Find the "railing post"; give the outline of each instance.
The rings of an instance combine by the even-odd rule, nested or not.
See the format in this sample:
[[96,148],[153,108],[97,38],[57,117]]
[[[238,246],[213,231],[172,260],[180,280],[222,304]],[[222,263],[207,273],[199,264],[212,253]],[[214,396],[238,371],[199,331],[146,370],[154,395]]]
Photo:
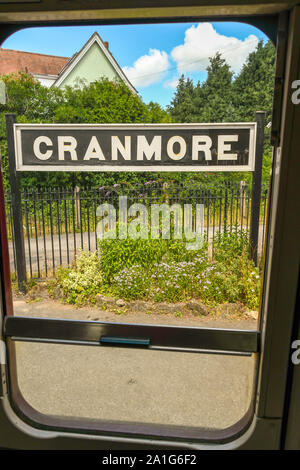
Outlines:
[[228,189],[226,185],[225,189],[225,193],[224,210],[224,234],[226,234],[227,230],[227,222],[228,204]]
[[81,205],[80,196],[80,190],[79,186],[76,186],[74,190],[75,207],[76,227],[78,230],[80,227],[80,222],[81,224],[80,217],[80,203]]
[[26,293],[26,271],[25,248],[24,244],[23,221],[19,176],[16,171],[15,158],[14,131],[13,127],[16,122],[16,114],[6,114],[6,123],[7,135],[8,151],[9,173],[11,192],[11,199],[13,219],[16,256],[16,268],[17,272],[18,288],[21,293]]
[[256,141],[255,164],[255,168],[253,173],[252,184],[251,218],[250,241],[251,256],[256,266],[257,264],[259,225],[260,212],[261,192],[262,166],[263,153],[264,147],[264,129],[266,113],[265,111],[256,111],[257,133]]
[[240,181],[240,212],[241,224],[241,228],[243,225],[244,217],[245,199],[245,190],[246,182],[244,181]]

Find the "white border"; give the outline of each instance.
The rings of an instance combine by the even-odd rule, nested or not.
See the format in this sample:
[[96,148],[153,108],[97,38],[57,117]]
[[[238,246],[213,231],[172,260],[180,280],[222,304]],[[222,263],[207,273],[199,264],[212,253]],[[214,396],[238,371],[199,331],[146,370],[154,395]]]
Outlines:
[[[227,172],[252,172],[255,168],[255,150],[257,126],[256,122],[250,123],[188,123],[180,124],[176,123],[164,124],[79,124],[14,124],[14,134],[16,167],[16,171],[71,171],[112,172],[123,172],[127,171],[138,172]],[[39,165],[23,165],[21,142],[21,136],[22,130],[30,129],[37,130],[47,130],[62,129],[83,130],[81,129],[92,130],[100,129],[107,130],[117,130],[126,129],[130,130],[139,129],[152,129],[166,130],[171,128],[175,129],[238,129],[250,129],[249,142],[249,165],[231,166],[220,165],[214,166],[205,166],[201,165],[197,166],[164,165],[130,166],[125,165],[119,166],[106,165],[92,166],[87,165],[77,166],[62,165],[56,167],[47,164]]]

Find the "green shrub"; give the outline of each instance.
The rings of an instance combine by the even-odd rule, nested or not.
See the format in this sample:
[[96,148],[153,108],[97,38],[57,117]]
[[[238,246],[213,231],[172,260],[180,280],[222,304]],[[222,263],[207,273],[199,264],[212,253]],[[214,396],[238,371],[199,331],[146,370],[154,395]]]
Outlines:
[[117,297],[120,297],[126,300],[142,299],[149,298],[150,292],[151,280],[149,272],[145,269],[144,269],[139,265],[134,265],[129,268],[125,268],[115,276],[113,280],[112,291]]
[[156,264],[149,269],[143,268],[139,264],[130,268],[125,268],[112,279],[112,291],[117,295],[127,300],[132,299],[151,299],[155,301],[166,301],[173,302],[183,300],[188,296],[189,289],[192,285],[192,279],[191,272],[187,273],[186,266],[191,264],[188,262],[177,263],[173,262],[169,264],[164,262]]
[[253,261],[249,259],[247,255],[243,254],[226,261],[213,261],[209,267],[197,276],[199,284],[201,298],[203,302],[211,305],[215,305],[220,303],[237,302],[241,302],[249,308],[257,308],[259,304],[260,284],[260,277],[258,268],[254,265]]
[[[130,268],[125,267],[111,279],[112,292],[125,299],[151,299],[158,302],[164,301],[171,302],[183,301],[190,298],[200,298],[203,303],[213,306],[222,303],[240,302],[249,308],[257,308],[259,304],[260,286],[260,279],[259,270],[249,258],[248,249],[248,234],[241,231],[233,234],[220,234],[216,244],[215,259],[209,260],[205,252],[188,251],[176,241],[169,244],[162,259],[158,262],[153,262],[155,258],[150,259],[145,257],[146,262],[135,265]],[[141,255],[143,250],[141,244]]]
[[63,292],[65,301],[71,304],[83,305],[90,302],[94,303],[96,294],[100,292],[102,285],[102,277],[100,261],[96,252],[94,253],[84,251],[80,251],[76,256],[75,262],[73,268],[64,268],[60,267],[57,272],[57,277],[55,286],[61,288]]
[[214,306],[221,303],[240,302],[249,308],[257,308],[259,303],[260,287],[260,277],[258,269],[249,257],[248,248],[248,234],[242,231],[234,233],[218,234],[215,244],[214,259],[209,259],[205,246],[200,250],[187,250],[185,243],[181,240],[154,240],[130,239],[120,240],[116,239],[100,241],[100,259],[96,253],[80,252],[76,257],[74,268],[60,268],[57,273],[57,278],[51,288],[59,287],[63,292],[66,302],[79,305],[95,302],[96,294],[100,292],[105,292],[126,300],[143,299],[152,300],[156,302],[180,302],[192,298],[199,298],[203,303]]
[[115,239],[105,239],[99,241],[99,247],[104,284],[110,284],[115,276],[121,271],[138,265],[143,270],[150,270],[154,265],[163,261],[167,262],[178,261],[191,261],[200,251],[201,255],[205,251],[206,247],[204,247],[200,250],[187,250],[184,240],[150,239],[146,240],[142,239],[132,239],[128,238],[123,240]]
[[149,267],[160,260],[165,251],[163,246],[160,242],[160,240],[145,240],[139,239],[135,240],[127,238],[123,240],[115,239],[111,240],[107,239],[99,241],[99,247],[101,262],[101,266],[103,274],[103,279],[106,284],[110,284],[114,276],[123,270],[138,265],[144,268]]
[[152,295],[154,301],[166,301],[170,302],[183,301],[192,297],[199,297],[200,294],[199,287],[196,281],[197,274],[205,269],[207,265],[207,257],[198,255],[200,256],[195,256],[193,261],[188,261],[172,262],[168,263],[164,262],[155,266],[152,275]]
[[216,261],[226,261],[241,255],[244,254],[248,257],[249,253],[250,243],[248,230],[238,230],[237,228],[232,231],[219,232],[215,235],[213,239],[213,243],[214,249],[213,256]]

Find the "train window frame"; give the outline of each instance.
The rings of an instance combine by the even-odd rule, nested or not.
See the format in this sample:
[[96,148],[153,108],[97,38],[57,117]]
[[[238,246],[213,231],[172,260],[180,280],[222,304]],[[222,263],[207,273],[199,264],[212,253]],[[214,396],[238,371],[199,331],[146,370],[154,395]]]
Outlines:
[[[261,320],[263,355],[258,364],[259,372],[259,379],[256,385],[260,391],[259,401],[256,396],[251,408],[253,412],[256,404],[256,420],[251,420],[249,416],[241,423],[231,429],[213,436],[203,434],[196,439],[188,438],[189,442],[194,441],[192,445],[185,441],[188,437],[173,436],[174,440],[159,441],[160,448],[177,446],[182,447],[196,446],[205,447],[209,442],[214,443],[218,447],[244,447],[249,441],[249,435],[257,435],[268,430],[272,436],[272,445],[278,445],[281,424],[280,420],[284,403],[285,388],[283,383],[276,392],[277,400],[270,398],[270,383],[274,384],[280,375],[284,376],[285,372],[283,366],[276,371],[270,369],[270,362],[269,357],[274,348],[270,339],[272,335],[272,329],[269,325],[276,325],[274,298],[270,314],[270,297],[276,286],[276,268],[282,257],[282,248],[286,249],[286,242],[283,247],[278,245],[274,237],[276,227],[280,221],[280,213],[284,219],[284,197],[285,193],[282,180],[278,177],[287,178],[287,174],[290,170],[288,159],[283,157],[289,144],[287,140],[290,130],[283,123],[283,118],[281,114],[281,101],[283,101],[283,108],[292,110],[288,97],[287,87],[275,87],[275,101],[273,127],[273,136],[275,141],[274,176],[272,180],[272,198],[269,210],[269,226],[267,234],[268,240],[266,255],[266,265],[264,285],[264,294],[262,308],[265,314],[268,309],[269,316],[262,315]],[[18,330],[24,335],[24,323],[10,315],[12,306],[8,286],[9,282],[7,271],[2,269],[2,293],[5,300],[2,304],[2,313],[6,315],[4,326],[4,333],[8,347],[7,351],[10,363],[10,373],[11,381],[8,385],[11,389],[13,400],[10,404],[6,402],[6,415],[12,415],[13,411],[17,412],[22,420],[26,421],[29,426],[34,425],[45,431],[54,431],[60,433],[73,431],[83,433],[87,431],[91,433],[96,433],[95,429],[83,429],[80,425],[77,429],[72,419],[71,427],[57,426],[57,422],[52,425],[38,421],[43,418],[39,415],[36,420],[28,420],[28,415],[33,411],[27,409],[24,415],[20,408],[21,397],[14,381],[15,377],[13,364],[14,360],[13,340],[19,339]],[[291,65],[293,57],[297,55],[294,38],[290,41],[287,57],[285,52],[287,39],[286,34],[288,17],[282,14],[278,26],[277,63],[276,78],[282,76],[286,70],[285,57],[287,65]],[[161,435],[157,433],[148,436],[148,440],[139,432],[134,438],[130,439],[127,432],[122,438],[113,437],[111,441],[131,445],[153,445],[155,438],[168,439],[168,433]],[[249,346],[243,351],[241,346],[237,346],[237,352],[258,352],[258,335],[256,331],[255,341],[252,336],[251,342],[256,342],[253,350],[249,350]],[[295,30],[296,18],[300,16],[299,8],[295,8],[292,13],[290,23],[292,30],[296,36]],[[292,325],[292,312],[290,307],[289,314],[289,321],[284,326],[284,335],[289,338]],[[4,370],[7,364],[3,350],[7,348],[2,344],[1,366]],[[289,73],[288,81],[297,75],[297,68],[287,68]],[[1,238],[2,252],[5,259],[5,234],[2,230]],[[224,350],[224,344],[215,340],[208,346],[213,349],[211,344],[217,345],[216,349]],[[281,123],[281,143],[282,151],[275,150],[279,147],[278,133],[280,129],[275,127]],[[287,359],[288,350],[281,350],[277,357],[285,357],[285,364]],[[32,339],[32,324],[28,325],[29,329],[27,335],[28,340]],[[86,445],[92,442],[87,436],[81,443]],[[292,278],[299,277],[293,265]],[[109,433],[113,430],[98,430],[98,438],[104,431]],[[229,337],[227,331],[223,336],[225,344]],[[296,283],[292,284],[289,292],[293,293]],[[157,347],[164,347],[164,343],[157,341]],[[116,323],[109,334],[115,334]],[[5,396],[7,383],[2,385]],[[292,121],[293,113],[286,118]],[[36,339],[40,339],[39,332],[37,329]],[[199,18],[193,16],[193,20],[197,21]],[[278,329],[275,335],[278,341]],[[180,445],[175,441],[181,439]],[[0,262],[3,268],[3,261],[3,257]],[[194,344],[199,344],[197,338]],[[186,349],[186,343],[181,346]],[[81,337],[78,341],[85,341]],[[281,162],[278,160],[282,154]],[[246,18],[240,17],[240,21]],[[145,330],[140,332],[147,334]],[[9,409],[11,404],[14,408]],[[278,169],[281,164],[280,172]],[[39,320],[44,322],[48,320]]]

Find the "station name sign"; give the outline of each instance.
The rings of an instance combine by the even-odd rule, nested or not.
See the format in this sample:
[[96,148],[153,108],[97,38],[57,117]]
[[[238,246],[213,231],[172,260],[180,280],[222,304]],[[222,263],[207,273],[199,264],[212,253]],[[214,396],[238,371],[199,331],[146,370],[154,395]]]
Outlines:
[[169,171],[254,171],[255,157],[256,123],[216,123],[212,124],[99,124],[92,125],[82,124],[14,124],[14,130],[16,165],[16,171]]

